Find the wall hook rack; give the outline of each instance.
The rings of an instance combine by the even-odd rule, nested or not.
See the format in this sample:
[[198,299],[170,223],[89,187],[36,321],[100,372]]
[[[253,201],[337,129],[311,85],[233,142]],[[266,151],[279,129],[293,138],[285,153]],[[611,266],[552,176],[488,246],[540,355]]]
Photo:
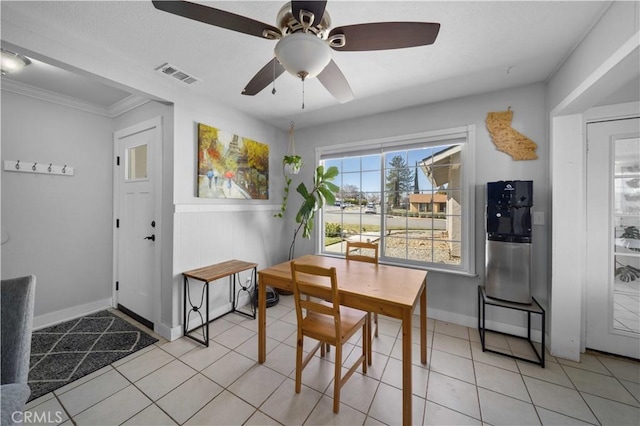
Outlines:
[[13,172],[36,173],[43,174],[67,176],[74,176],[74,168],[67,165],[61,166],[50,163],[47,165],[46,163],[30,162],[23,162],[20,160],[6,160],[4,163],[4,170]]

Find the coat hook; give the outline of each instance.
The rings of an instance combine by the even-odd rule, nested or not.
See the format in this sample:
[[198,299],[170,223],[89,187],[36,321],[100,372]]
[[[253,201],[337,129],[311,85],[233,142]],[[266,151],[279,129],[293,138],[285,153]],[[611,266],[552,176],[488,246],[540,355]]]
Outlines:
[[36,171],[37,167],[37,162],[34,162],[33,166],[32,164],[32,171]]
[[51,172],[52,170],[52,164],[51,162],[48,168],[48,172]]
[[15,169],[18,170],[20,169],[20,160],[17,160],[17,162],[15,166]]
[[64,165],[64,167],[62,169],[62,173],[65,173],[66,175],[66,167],[68,166]]

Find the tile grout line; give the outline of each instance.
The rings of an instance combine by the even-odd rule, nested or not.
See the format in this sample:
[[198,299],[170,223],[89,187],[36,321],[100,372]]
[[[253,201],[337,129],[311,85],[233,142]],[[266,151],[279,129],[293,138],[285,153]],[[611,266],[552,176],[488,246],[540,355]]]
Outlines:
[[[578,390],[574,382],[566,372],[566,368],[573,366],[565,365],[559,362],[555,362],[560,367],[560,371],[567,377],[568,381],[573,387],[573,388],[532,376],[524,374],[520,364],[515,362],[516,372],[499,366],[485,363],[475,358],[471,347],[474,343],[471,338],[471,333],[475,330],[471,327],[467,327],[468,339],[459,338],[464,341],[466,339],[469,346],[471,356],[470,358],[473,375],[475,381],[476,401],[478,405],[481,423],[483,418],[482,405],[480,404],[479,389],[487,389],[478,385],[476,366],[476,362],[495,368],[509,372],[518,374],[524,384],[528,396],[531,401],[530,403],[536,412],[537,419],[542,423],[542,418],[539,409],[543,409],[572,419],[581,420],[572,416],[543,407],[540,407],[534,404],[529,388],[524,380],[525,377],[529,377],[542,382],[548,383],[578,392],[582,400],[587,406],[589,410],[598,423],[599,425],[600,421],[593,410],[585,400],[584,395],[593,395],[588,392],[583,392]],[[205,404],[190,417],[185,422],[197,415],[204,407],[219,396],[223,392],[226,390],[253,408],[253,412],[244,423],[246,423],[259,412],[262,415],[270,419],[279,424],[280,423],[267,414],[261,411],[260,409],[271,396],[281,388],[281,386],[290,379],[290,375],[285,375],[268,366],[264,365],[267,369],[280,375],[284,376],[284,380],[266,397],[258,407],[254,406],[240,396],[230,391],[229,388],[248,372],[252,367],[237,378],[227,386],[221,386],[223,390],[218,393]],[[364,422],[366,423],[368,418],[369,419],[380,421],[369,414],[371,410],[382,381],[382,377],[388,366],[391,358],[398,359],[392,356],[393,348],[401,338],[396,335],[390,354],[378,353],[380,357],[385,355],[386,359],[380,378],[371,378],[379,383],[376,384],[376,389],[365,413],[347,404],[344,405],[358,412],[364,414],[365,418]],[[153,344],[173,359],[169,363],[178,360],[184,365],[196,371],[188,380],[198,374],[219,385],[216,381],[209,378],[201,372],[219,360],[214,361],[201,369],[197,369],[192,367],[180,358],[181,357],[197,349],[194,347],[180,355],[180,357],[171,353],[166,349],[161,347],[158,342]],[[428,395],[429,385],[431,381],[431,366],[430,362],[426,368],[428,374],[426,388],[426,392],[424,400],[425,406],[422,415],[422,425],[427,419],[427,413],[426,406],[427,402],[440,406],[448,410],[465,416],[473,419],[473,417],[444,405],[429,400]],[[110,364],[111,368],[117,371],[119,375],[123,376],[126,381],[131,384],[147,398],[151,403],[143,408],[124,422],[134,417],[152,405],[155,405],[158,409],[169,417],[172,421],[176,421],[169,414],[160,408],[157,404],[132,382],[112,364]],[[216,336],[213,336],[210,340],[230,351],[227,353],[232,353],[246,357],[246,356],[236,351],[237,348],[255,336],[255,332],[239,323],[230,322],[235,326],[240,326],[250,331],[254,332],[254,335],[245,340],[241,345],[238,345],[234,348],[229,348],[214,341]],[[312,413],[319,405],[321,400],[326,396],[331,397],[331,396],[327,394],[331,387],[332,379],[324,390],[325,391],[320,392],[320,398],[316,402],[307,415],[304,421],[308,421]],[[626,387],[621,383],[621,379],[614,375],[610,369],[603,363],[599,356],[594,356],[600,365],[609,373],[608,377],[613,377],[617,383],[630,393]],[[58,395],[52,392],[53,396],[67,414],[71,423],[76,424],[75,420],[69,414],[66,408],[62,403]],[[619,401],[598,395],[595,395],[596,397],[626,405],[637,409],[638,407]],[[283,340],[278,340],[276,347],[284,345],[289,349],[296,349],[285,343],[286,338]],[[82,411],[83,412],[119,392],[117,391],[88,408]],[[166,363],[156,369],[143,377],[146,377],[164,367],[168,364]],[[288,324],[289,322],[279,319],[287,315],[286,313],[274,320],[281,321]],[[184,383],[183,382],[172,388],[167,394],[171,392]],[[587,369],[583,369],[589,373],[602,374]],[[438,333],[451,337],[460,338],[446,333],[445,333]],[[318,393],[316,389],[312,388],[304,384],[302,385]],[[357,342],[352,346],[352,351],[358,347]],[[431,332],[435,334],[435,323],[434,326],[434,330],[427,330],[427,333]],[[444,376],[458,380],[454,377],[443,374]],[[397,389],[398,388],[385,382],[385,384]],[[490,389],[487,390],[504,395],[500,392],[493,391]],[[252,360],[257,366],[257,362],[251,358],[247,358]],[[634,399],[637,400],[636,395],[631,394]],[[432,343],[431,352],[433,352],[433,341]],[[132,361],[138,357],[136,357],[126,362]],[[169,342],[165,342],[162,344],[171,343]],[[445,351],[446,354],[451,352]],[[292,309],[287,306],[290,311]],[[332,362],[331,360],[327,360],[328,362]],[[344,404],[342,400],[340,404]],[[121,366],[127,363],[119,365]],[[32,407],[33,410],[36,407]],[[411,396],[415,397],[416,395]]]

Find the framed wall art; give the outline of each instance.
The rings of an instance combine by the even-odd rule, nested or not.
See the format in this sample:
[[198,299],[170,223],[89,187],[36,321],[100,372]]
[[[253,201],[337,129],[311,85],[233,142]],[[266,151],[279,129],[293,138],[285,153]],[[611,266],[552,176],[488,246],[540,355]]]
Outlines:
[[242,199],[260,199],[265,200],[269,198],[268,190],[269,166],[269,145],[215,128],[198,122],[198,159],[197,182],[197,196],[201,198]]

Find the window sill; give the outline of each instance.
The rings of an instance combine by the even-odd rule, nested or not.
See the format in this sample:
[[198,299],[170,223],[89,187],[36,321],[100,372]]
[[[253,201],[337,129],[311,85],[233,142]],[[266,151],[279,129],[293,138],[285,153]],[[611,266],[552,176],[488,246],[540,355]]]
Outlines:
[[[469,278],[480,278],[477,274],[459,270],[454,270],[429,266],[424,266],[412,264],[408,264],[396,262],[392,262],[381,260],[378,262],[383,265],[387,265],[391,266],[402,267],[413,269],[424,270],[429,272],[449,274],[452,275],[461,276]],[[329,257],[340,258],[344,258],[344,255],[338,255],[330,253],[316,253],[319,255]]]

